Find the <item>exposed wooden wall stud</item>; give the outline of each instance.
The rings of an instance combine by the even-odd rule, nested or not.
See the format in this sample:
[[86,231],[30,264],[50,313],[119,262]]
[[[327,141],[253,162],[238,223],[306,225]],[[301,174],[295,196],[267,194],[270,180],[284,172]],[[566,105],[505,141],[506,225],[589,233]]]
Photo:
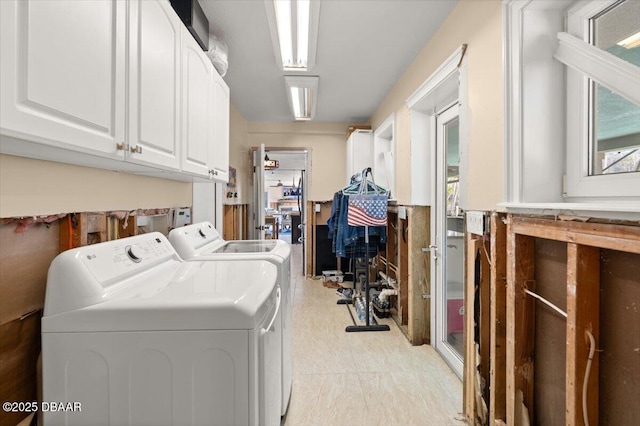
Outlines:
[[494,425],[501,421],[506,420],[506,401],[505,397],[506,385],[506,267],[507,260],[506,251],[506,226],[503,221],[503,216],[494,212],[491,217],[491,247],[490,251],[491,261],[491,310],[490,315],[491,333],[490,380],[490,424]]
[[[593,335],[597,349],[599,340],[600,290],[600,248],[568,243],[567,278],[567,354],[566,363],[567,367],[566,388],[566,417],[567,425],[577,426],[585,424],[582,405],[583,395],[583,384],[590,347],[590,341],[585,334],[588,329]],[[587,406],[590,426],[598,426],[598,380],[599,372],[598,353],[596,349],[593,358],[587,390]]]

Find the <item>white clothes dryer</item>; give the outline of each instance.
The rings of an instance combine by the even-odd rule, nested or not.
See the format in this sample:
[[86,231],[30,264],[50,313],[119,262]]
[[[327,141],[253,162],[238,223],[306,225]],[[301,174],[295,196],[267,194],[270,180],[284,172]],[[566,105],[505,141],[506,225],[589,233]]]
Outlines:
[[251,260],[265,260],[277,266],[278,272],[278,283],[282,289],[282,395],[281,414],[283,417],[287,410],[292,388],[292,311],[293,293],[294,289],[291,283],[290,259],[291,255],[291,245],[281,240],[247,240],[229,241],[223,240],[212,224],[208,221],[173,229],[169,235],[169,240],[181,258],[188,261]]
[[43,401],[80,403],[81,411],[44,411],[45,425],[280,425],[281,363],[281,291],[277,283],[277,268],[265,261],[220,262],[183,262],[167,240],[161,233],[151,233],[66,251],[54,259],[49,270],[42,329],[43,373]]

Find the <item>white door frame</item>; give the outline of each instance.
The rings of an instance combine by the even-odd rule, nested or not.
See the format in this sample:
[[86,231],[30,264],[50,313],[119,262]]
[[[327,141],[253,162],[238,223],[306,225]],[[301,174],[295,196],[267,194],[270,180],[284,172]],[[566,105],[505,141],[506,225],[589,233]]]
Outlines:
[[265,171],[264,167],[265,145],[261,144],[259,149],[253,150],[254,183],[253,188],[253,228],[251,234],[253,239],[265,240],[265,221],[264,198],[264,187]]
[[[304,258],[309,255],[310,250],[307,246],[308,240],[306,234],[307,230],[306,225],[309,215],[314,213],[307,211],[307,204],[309,196],[309,191],[311,187],[311,163],[312,149],[304,147],[271,147],[267,149],[263,143],[259,148],[252,148],[253,156],[253,164],[255,168],[253,187],[254,196],[252,208],[253,210],[253,228],[265,225],[264,217],[265,215],[264,208],[258,209],[257,205],[264,206],[264,192],[259,193],[258,188],[263,188],[265,180],[264,159],[266,152],[305,152],[305,164],[300,169],[303,175],[302,201],[301,224],[302,225],[301,234],[303,238],[302,244],[304,248]],[[303,259],[303,272],[305,276],[308,272],[306,259]],[[253,235],[249,238],[257,239],[256,233],[260,230],[252,229]],[[261,231],[262,237],[259,239],[264,239],[264,230]],[[261,159],[258,162],[257,158]],[[261,199],[258,199],[259,195]]]
[[436,146],[435,165],[436,174],[435,179],[435,198],[432,208],[431,214],[434,225],[432,229],[432,245],[436,246],[437,251],[432,258],[432,306],[435,306],[435,322],[431,325],[432,335],[435,334],[435,338],[432,342],[435,348],[458,375],[462,376],[464,364],[462,356],[456,353],[447,341],[447,285],[448,280],[447,273],[447,222],[446,213],[447,163],[445,129],[446,124],[459,117],[459,104],[456,102],[436,114],[435,119]]
[[[430,256],[431,305],[430,316],[430,337],[432,345],[436,347],[436,319],[438,294],[435,294],[436,270],[439,242],[435,240],[437,195],[436,186],[436,175],[437,169],[436,158],[436,115],[457,100],[460,105],[459,111],[460,129],[459,139],[460,159],[460,207],[466,210],[467,202],[467,157],[468,135],[468,94],[466,53],[466,45],[462,45],[441,64],[405,102],[410,110],[411,135],[411,204],[416,205],[431,206],[431,252],[424,254]],[[452,365],[452,369],[461,377],[463,371]]]

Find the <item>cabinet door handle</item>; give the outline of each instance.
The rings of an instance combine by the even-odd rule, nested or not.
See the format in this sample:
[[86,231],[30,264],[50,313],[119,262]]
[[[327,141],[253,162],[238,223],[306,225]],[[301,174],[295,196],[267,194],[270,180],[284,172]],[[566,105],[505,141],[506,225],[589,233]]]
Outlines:
[[141,154],[142,152],[142,147],[138,145],[134,146],[136,147],[131,147],[130,150],[132,153],[136,153]]
[[127,149],[127,144],[123,142],[121,143],[116,143],[116,149],[119,151]]

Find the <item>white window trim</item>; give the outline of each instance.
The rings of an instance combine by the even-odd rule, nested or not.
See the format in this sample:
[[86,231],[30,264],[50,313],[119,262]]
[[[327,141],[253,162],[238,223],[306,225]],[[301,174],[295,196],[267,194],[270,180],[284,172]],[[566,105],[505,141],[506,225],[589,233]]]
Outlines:
[[589,104],[588,93],[589,78],[634,103],[640,106],[640,75],[639,68],[588,43],[589,39],[589,19],[616,2],[607,0],[578,3],[568,11],[568,33],[558,33],[559,46],[554,57],[567,66],[567,159],[577,158],[577,161],[567,161],[567,197],[593,198],[600,197],[640,197],[640,173],[628,173],[590,176],[589,135],[588,124]]
[[[411,127],[411,204],[428,206],[433,205],[435,195],[432,188],[435,183],[435,172],[430,164],[430,160],[435,154],[435,115],[446,106],[451,104],[452,100],[458,99],[460,106],[460,181],[465,183],[462,187],[460,195],[460,205],[462,209],[467,209],[467,174],[468,162],[467,158],[469,113],[468,108],[468,69],[465,52],[466,47],[461,45],[409,96],[405,102],[410,111]],[[417,106],[425,102],[429,103],[431,109],[427,112],[416,111]]]
[[[388,189],[391,193],[392,201],[397,199],[396,189],[397,175],[396,171],[397,167],[396,156],[396,133],[395,128],[396,114],[392,113],[382,124],[380,124],[374,132],[374,153],[373,172],[378,180],[377,161],[380,154],[385,155],[379,148],[380,144],[381,135],[391,129],[391,148],[390,152],[392,157],[392,161],[391,168],[386,167],[386,162],[385,166],[387,178],[390,178],[391,184]],[[379,183],[384,184],[384,181]]]
[[[503,0],[504,116],[504,190],[504,202],[497,205],[500,209],[512,212],[568,214],[616,219],[640,219],[640,197],[614,197],[610,192],[599,198],[590,192],[583,196],[567,197],[566,188],[562,183],[562,177],[567,171],[566,155],[574,155],[568,152],[566,140],[567,124],[565,99],[556,95],[566,92],[565,74],[573,70],[552,57],[557,49],[557,33],[566,30],[566,13],[571,7],[584,6],[589,2],[566,0],[551,1]],[[600,8],[611,5],[614,1],[607,1],[594,5]],[[534,66],[536,80],[531,80],[530,66]],[[550,160],[548,164],[540,163],[541,156]],[[585,15],[593,16],[593,12],[585,8]],[[588,28],[588,21],[580,20]],[[604,175],[610,179],[616,175]]]

